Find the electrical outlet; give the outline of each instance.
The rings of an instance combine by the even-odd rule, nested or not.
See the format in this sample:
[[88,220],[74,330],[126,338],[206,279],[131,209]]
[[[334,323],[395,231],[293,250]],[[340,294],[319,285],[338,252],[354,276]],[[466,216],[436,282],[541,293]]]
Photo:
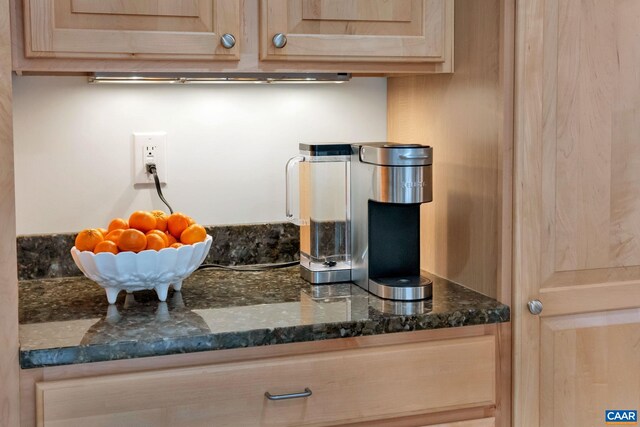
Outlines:
[[147,164],[155,163],[158,176],[161,183],[166,185],[167,181],[166,143],[166,132],[137,133],[137,131],[134,135],[134,149],[133,164],[134,184],[154,184],[154,180],[153,175],[147,172]]

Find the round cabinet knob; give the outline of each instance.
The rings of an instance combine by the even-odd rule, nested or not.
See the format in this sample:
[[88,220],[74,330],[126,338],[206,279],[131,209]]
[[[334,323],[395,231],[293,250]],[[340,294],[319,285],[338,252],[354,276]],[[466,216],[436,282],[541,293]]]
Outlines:
[[531,314],[538,315],[542,312],[543,308],[543,305],[541,301],[537,300],[532,300],[532,301],[527,302],[528,308]]
[[281,33],[276,33],[278,34],[275,34],[272,40],[275,47],[278,48],[283,48],[287,43],[287,38],[285,34]]
[[227,49],[230,49],[234,47],[236,43],[236,39],[233,35],[229,33],[224,33],[221,37],[220,41],[223,47]]

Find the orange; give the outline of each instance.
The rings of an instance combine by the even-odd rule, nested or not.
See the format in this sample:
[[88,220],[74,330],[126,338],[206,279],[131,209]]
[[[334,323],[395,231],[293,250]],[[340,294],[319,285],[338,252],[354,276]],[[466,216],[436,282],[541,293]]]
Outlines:
[[177,239],[167,231],[165,234],[167,236],[168,240],[168,246],[170,246],[176,243],[177,243]]
[[108,228],[108,232],[110,232],[116,229],[125,229],[129,228],[129,224],[128,223],[125,219],[121,218],[115,218],[109,223]]
[[108,230],[103,228],[98,228],[98,232],[99,230],[100,232],[103,236],[103,239],[108,234]]
[[80,251],[93,251],[98,243],[104,240],[104,238],[101,233],[98,229],[84,229],[76,236],[75,243],[75,247]]
[[188,216],[187,217],[189,224],[189,226],[195,224],[196,224],[196,222],[192,217]]
[[155,217],[156,221],[155,229],[165,232],[167,229],[167,223],[168,215],[164,212],[160,210],[154,210],[150,213]]
[[134,229],[128,229],[123,231],[118,240],[117,247],[122,251],[128,251],[137,252],[141,251],[145,249],[147,244],[147,239],[145,235],[141,231]]
[[117,244],[109,240],[105,240],[99,243],[98,243],[94,249],[94,253],[109,252],[114,254],[118,254],[118,249]]
[[181,243],[173,243],[173,244],[169,246],[172,248],[176,248],[176,249],[182,246],[185,246]]
[[105,240],[111,241],[117,244],[118,240],[121,235],[125,230],[123,229],[115,229],[107,234],[105,237]]
[[168,227],[169,232],[178,240],[182,232],[190,225],[188,219],[189,217],[184,214],[180,213],[174,213],[169,216],[167,221]]
[[129,218],[129,227],[141,231],[145,233],[148,231],[153,230],[156,226],[156,220],[154,216],[151,212],[145,211],[134,211]]
[[204,227],[198,224],[191,225],[183,231],[180,237],[180,241],[184,244],[193,244],[204,241],[207,235]]
[[157,229],[155,229],[146,233],[147,239],[150,234],[156,234],[160,236],[163,240],[165,244],[165,248],[169,246],[169,239],[167,235],[163,232]]
[[167,247],[165,241],[159,234],[153,233],[149,233],[146,237],[147,241],[146,250],[154,250],[158,251]]

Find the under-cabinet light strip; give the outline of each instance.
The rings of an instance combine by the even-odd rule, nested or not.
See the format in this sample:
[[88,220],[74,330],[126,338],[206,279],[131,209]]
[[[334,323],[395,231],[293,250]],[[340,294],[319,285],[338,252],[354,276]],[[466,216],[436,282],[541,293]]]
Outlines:
[[97,84],[107,83],[114,84],[289,84],[312,83],[342,83],[347,82],[352,78],[350,73],[326,73],[308,74],[304,73],[274,74],[247,74],[243,73],[231,74],[200,74],[196,73],[178,74],[159,73],[147,74],[105,73],[97,73],[89,76],[88,83]]

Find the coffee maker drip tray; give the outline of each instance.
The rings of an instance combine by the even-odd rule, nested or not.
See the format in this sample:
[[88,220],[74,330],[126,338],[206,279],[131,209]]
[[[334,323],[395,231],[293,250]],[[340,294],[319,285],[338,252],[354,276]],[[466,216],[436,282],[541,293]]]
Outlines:
[[432,281],[424,276],[397,276],[399,277],[376,278],[370,278],[368,282],[369,291],[380,298],[392,300],[409,301],[422,300],[432,297]]

